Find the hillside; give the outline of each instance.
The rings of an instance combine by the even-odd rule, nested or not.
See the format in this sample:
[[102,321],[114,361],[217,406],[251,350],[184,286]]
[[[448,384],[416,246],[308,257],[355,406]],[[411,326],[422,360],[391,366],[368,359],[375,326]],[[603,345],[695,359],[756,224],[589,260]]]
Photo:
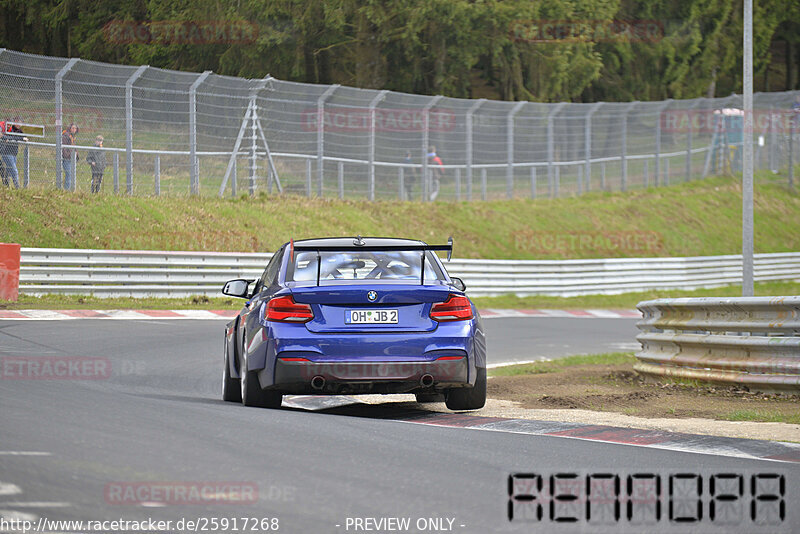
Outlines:
[[[737,178],[714,178],[675,186],[622,193],[595,193],[576,198],[449,203],[370,202],[359,200],[310,199],[294,196],[262,196],[231,199],[172,197],[133,197],[109,195],[70,194],[52,190],[0,190],[0,241],[17,242],[28,247],[173,250],[272,251],[288,239],[336,235],[401,236],[442,243],[453,234],[456,257],[526,259],[712,255],[741,253],[741,189]],[[800,196],[768,174],[757,176],[755,198],[756,252],[800,251]]]

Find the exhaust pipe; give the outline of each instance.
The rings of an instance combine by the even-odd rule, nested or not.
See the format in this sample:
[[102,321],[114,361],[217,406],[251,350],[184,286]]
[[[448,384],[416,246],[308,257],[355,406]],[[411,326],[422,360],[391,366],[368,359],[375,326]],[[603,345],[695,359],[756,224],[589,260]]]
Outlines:
[[325,381],[324,377],[318,375],[312,378],[311,383],[312,388],[316,390],[321,390],[323,389],[325,385]]
[[424,387],[428,387],[432,386],[434,382],[434,378],[430,374],[426,374],[421,377],[420,381],[420,385]]

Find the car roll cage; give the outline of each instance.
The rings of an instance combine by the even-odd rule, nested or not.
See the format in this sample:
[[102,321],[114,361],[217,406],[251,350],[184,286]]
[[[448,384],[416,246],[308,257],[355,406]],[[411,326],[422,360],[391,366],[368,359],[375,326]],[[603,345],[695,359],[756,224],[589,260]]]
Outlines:
[[353,245],[311,245],[295,244],[293,238],[290,242],[290,262],[294,262],[294,255],[295,251],[311,252],[316,252],[317,264],[317,270],[316,285],[320,286],[321,266],[321,252],[346,252],[350,251],[369,252],[408,252],[419,251],[421,255],[420,285],[424,285],[425,262],[425,253],[428,251],[443,251],[447,252],[447,260],[450,261],[452,255],[453,243],[453,237],[448,238],[448,243],[444,245],[412,244],[404,245],[369,245],[365,244],[361,236],[357,236],[353,241]]

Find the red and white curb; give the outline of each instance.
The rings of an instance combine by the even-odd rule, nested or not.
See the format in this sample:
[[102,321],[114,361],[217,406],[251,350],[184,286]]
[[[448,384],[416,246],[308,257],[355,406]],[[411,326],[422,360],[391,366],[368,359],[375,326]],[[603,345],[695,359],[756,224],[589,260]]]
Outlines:
[[[80,319],[157,320],[189,319],[193,320],[220,319],[230,319],[236,316],[238,310],[0,310],[0,320],[67,320]],[[529,309],[518,310],[508,309],[485,309],[480,311],[481,317],[486,319],[507,318],[611,318],[619,319],[628,318],[640,318],[641,314],[636,310],[603,310],[597,309],[575,310]]]
[[702,435],[647,429],[627,428],[579,423],[511,418],[431,411],[404,406],[366,404],[355,397],[341,396],[337,397],[306,395],[284,397],[283,406],[311,411],[328,411],[333,414],[390,420],[406,423],[483,431],[488,431],[582,440],[710,455],[800,464],[800,444],[795,443]]
[[578,309],[559,310],[555,309],[490,309],[479,310],[482,318],[513,318],[517,317],[584,318],[641,318],[641,313],[637,310]]
[[185,319],[202,320],[210,319],[214,320],[234,318],[238,312],[237,310],[0,310],[0,320],[58,320],[91,319],[142,320],[150,320],[154,319],[163,320]]

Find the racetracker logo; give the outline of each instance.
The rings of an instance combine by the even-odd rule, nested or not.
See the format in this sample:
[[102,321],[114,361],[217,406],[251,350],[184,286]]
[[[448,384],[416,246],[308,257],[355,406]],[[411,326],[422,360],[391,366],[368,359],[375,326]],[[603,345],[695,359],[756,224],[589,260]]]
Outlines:
[[612,42],[657,42],[664,38],[664,23],[654,20],[552,20],[542,19],[529,21],[519,20],[512,22],[510,32],[511,39],[517,42],[538,43]]
[[104,491],[105,502],[114,505],[123,505],[160,504],[168,505],[223,504],[252,504],[258,501],[258,485],[252,482],[207,481],[207,482],[151,481],[147,482],[114,482],[106,484]]
[[[715,110],[710,109],[694,110],[666,110],[661,113],[660,122],[662,131],[676,133],[714,133],[741,134],[744,130],[744,111],[737,108],[724,108]],[[774,132],[787,135],[791,132],[800,132],[800,113],[791,110],[767,109],[754,109],[752,113],[753,121],[753,131],[757,133],[767,133]]]
[[[448,132],[454,130],[456,126],[456,116],[452,110],[444,109],[427,111],[420,109],[401,109],[375,108],[375,132],[420,132],[426,130],[426,116],[427,118],[427,130],[435,132]],[[309,108],[302,112],[302,123],[305,131],[315,131],[322,126],[324,132],[346,132],[357,133],[370,132],[372,127],[371,114],[369,109],[363,108],[331,107],[326,106],[320,122],[320,112],[315,108]]]
[[112,366],[109,359],[100,357],[2,357],[0,361],[0,379],[7,380],[85,380],[108,379],[111,375]]
[[513,235],[515,246],[518,250],[539,254],[555,254],[566,255],[577,252],[588,254],[594,254],[617,255],[623,253],[658,253],[664,250],[663,240],[658,232],[648,231],[590,232],[539,232],[531,230],[515,231]]
[[179,21],[175,20],[155,21],[127,21],[113,20],[106,24],[102,30],[106,42],[113,44],[154,44],[158,45],[181,44],[201,45],[212,44],[253,44],[258,36],[258,25],[245,21]]

